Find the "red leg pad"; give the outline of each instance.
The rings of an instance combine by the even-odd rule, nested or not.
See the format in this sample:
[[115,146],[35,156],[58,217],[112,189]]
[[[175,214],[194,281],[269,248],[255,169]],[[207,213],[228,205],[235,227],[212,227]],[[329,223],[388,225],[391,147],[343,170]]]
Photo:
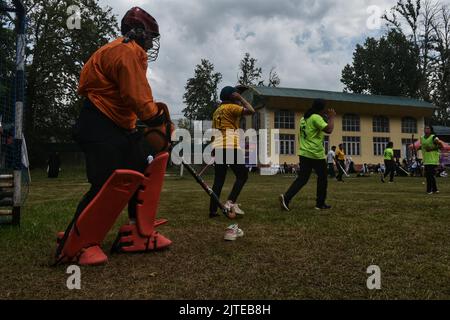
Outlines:
[[99,246],[93,246],[86,249],[83,249],[81,254],[80,254],[78,258],[77,263],[82,266],[96,266],[105,264],[108,260],[107,256],[105,254]]
[[129,253],[141,253],[153,251],[157,251],[162,250],[169,247],[172,243],[172,241],[168,239],[158,232],[154,231],[150,237],[141,236],[138,231],[137,225],[125,225],[120,229],[119,233],[119,237],[116,249],[118,252]]
[[143,181],[138,194],[138,199],[140,203],[137,207],[137,224],[141,235],[145,237],[151,237],[154,233],[156,221],[156,217],[159,204],[160,196],[163,186],[164,178],[169,157],[169,153],[165,152],[158,155],[147,168],[144,174],[146,178]]
[[[81,214],[71,231],[64,245],[61,255],[70,260],[80,255],[83,249],[98,246],[102,243],[107,234],[126,205],[138,188],[144,178],[142,174],[129,170],[116,170],[107,181],[98,194],[85,209]],[[89,257],[96,257],[101,256],[97,249],[93,249],[93,255],[89,253]],[[92,259],[97,260],[97,258]]]
[[[99,246],[94,246],[89,248],[81,250],[79,255],[71,259],[67,258],[67,257],[60,262],[69,263],[74,262],[82,266],[96,266],[105,264],[109,259]],[[57,235],[57,243],[58,245],[64,236],[64,232],[59,232]]]

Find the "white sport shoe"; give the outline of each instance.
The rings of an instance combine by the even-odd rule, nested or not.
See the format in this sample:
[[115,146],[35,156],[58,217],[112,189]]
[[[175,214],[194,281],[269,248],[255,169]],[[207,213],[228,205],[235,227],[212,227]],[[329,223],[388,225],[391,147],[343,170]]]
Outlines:
[[234,212],[238,215],[245,215],[245,213],[239,206],[239,204],[233,204]]
[[224,240],[229,241],[235,241],[236,239],[244,236],[244,234],[243,230],[239,229],[238,225],[236,224],[232,225],[230,225],[226,230],[224,238]]

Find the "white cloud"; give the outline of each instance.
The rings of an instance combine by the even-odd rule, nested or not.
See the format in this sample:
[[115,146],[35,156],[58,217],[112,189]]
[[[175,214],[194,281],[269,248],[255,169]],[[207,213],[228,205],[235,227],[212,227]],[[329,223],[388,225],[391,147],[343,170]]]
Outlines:
[[160,59],[150,65],[149,79],[156,99],[167,103],[178,118],[183,108],[182,97],[186,80],[193,75],[193,70],[202,58],[209,59],[223,75],[223,80],[220,86],[236,83],[239,63],[246,51],[257,59],[266,77],[273,66],[281,78],[281,86],[342,91],[343,87],[340,81],[341,71],[346,64],[351,62],[353,51],[356,43],[361,42],[368,36],[377,36],[381,30],[370,31],[367,27],[368,14],[366,9],[372,5],[378,5],[383,11],[395,5],[396,0],[341,0],[334,1],[328,0],[319,1],[311,0],[280,0],[276,1],[260,0],[149,0],[101,0],[102,4],[111,6],[119,17],[119,21],[127,10],[133,6],[140,6],[154,16],[160,25],[161,39]]

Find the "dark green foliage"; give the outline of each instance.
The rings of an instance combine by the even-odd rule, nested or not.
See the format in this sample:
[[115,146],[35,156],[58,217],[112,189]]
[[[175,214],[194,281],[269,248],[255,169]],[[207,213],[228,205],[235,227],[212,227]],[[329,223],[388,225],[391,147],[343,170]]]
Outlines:
[[382,95],[418,97],[421,80],[421,74],[418,68],[418,56],[412,43],[408,41],[404,35],[392,29],[389,34],[378,40],[369,37],[362,46],[358,44],[355,51],[352,65],[347,65],[342,72],[342,82],[346,85],[345,90],[349,92]]
[[196,66],[194,73],[195,73],[194,77],[187,80],[185,88],[185,93],[183,96],[183,100],[186,106],[186,108],[182,111],[185,117],[192,120],[211,120],[213,114],[219,101],[218,100],[218,85],[222,79],[221,73],[215,72],[213,64],[206,59],[202,59],[200,64]]

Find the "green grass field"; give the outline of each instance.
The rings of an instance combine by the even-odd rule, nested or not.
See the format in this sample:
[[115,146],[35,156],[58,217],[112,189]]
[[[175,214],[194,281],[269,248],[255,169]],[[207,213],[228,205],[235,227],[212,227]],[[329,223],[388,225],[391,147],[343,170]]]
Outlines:
[[[276,196],[286,190],[294,178],[286,176],[265,177],[252,174],[240,200],[247,215],[238,221],[246,236],[230,244],[223,240],[224,230],[231,223],[223,217],[212,220],[207,217],[208,198],[188,175],[183,179],[171,176],[166,179],[158,217],[169,219],[169,224],[160,228],[160,232],[175,242],[166,252],[137,255],[112,255],[107,266],[82,268],[82,290],[69,291],[66,286],[66,266],[49,267],[54,253],[56,232],[65,229],[81,196],[88,188],[81,170],[65,171],[59,180],[47,180],[42,172],[33,172],[33,181],[20,228],[0,226],[0,299],[284,299],[450,299],[450,179],[438,179],[441,195],[426,196],[422,178],[398,178],[395,184],[381,184],[377,177],[348,179],[343,185],[330,180],[328,202],[335,207],[330,212],[322,213],[313,210],[315,202],[315,178],[292,203],[292,212],[284,213],[280,211]],[[367,290],[367,269],[371,264],[380,266],[382,274],[382,291]],[[108,252],[119,226],[127,220],[124,213],[105,241],[104,247]],[[229,192],[232,180],[230,175],[224,192]]]

